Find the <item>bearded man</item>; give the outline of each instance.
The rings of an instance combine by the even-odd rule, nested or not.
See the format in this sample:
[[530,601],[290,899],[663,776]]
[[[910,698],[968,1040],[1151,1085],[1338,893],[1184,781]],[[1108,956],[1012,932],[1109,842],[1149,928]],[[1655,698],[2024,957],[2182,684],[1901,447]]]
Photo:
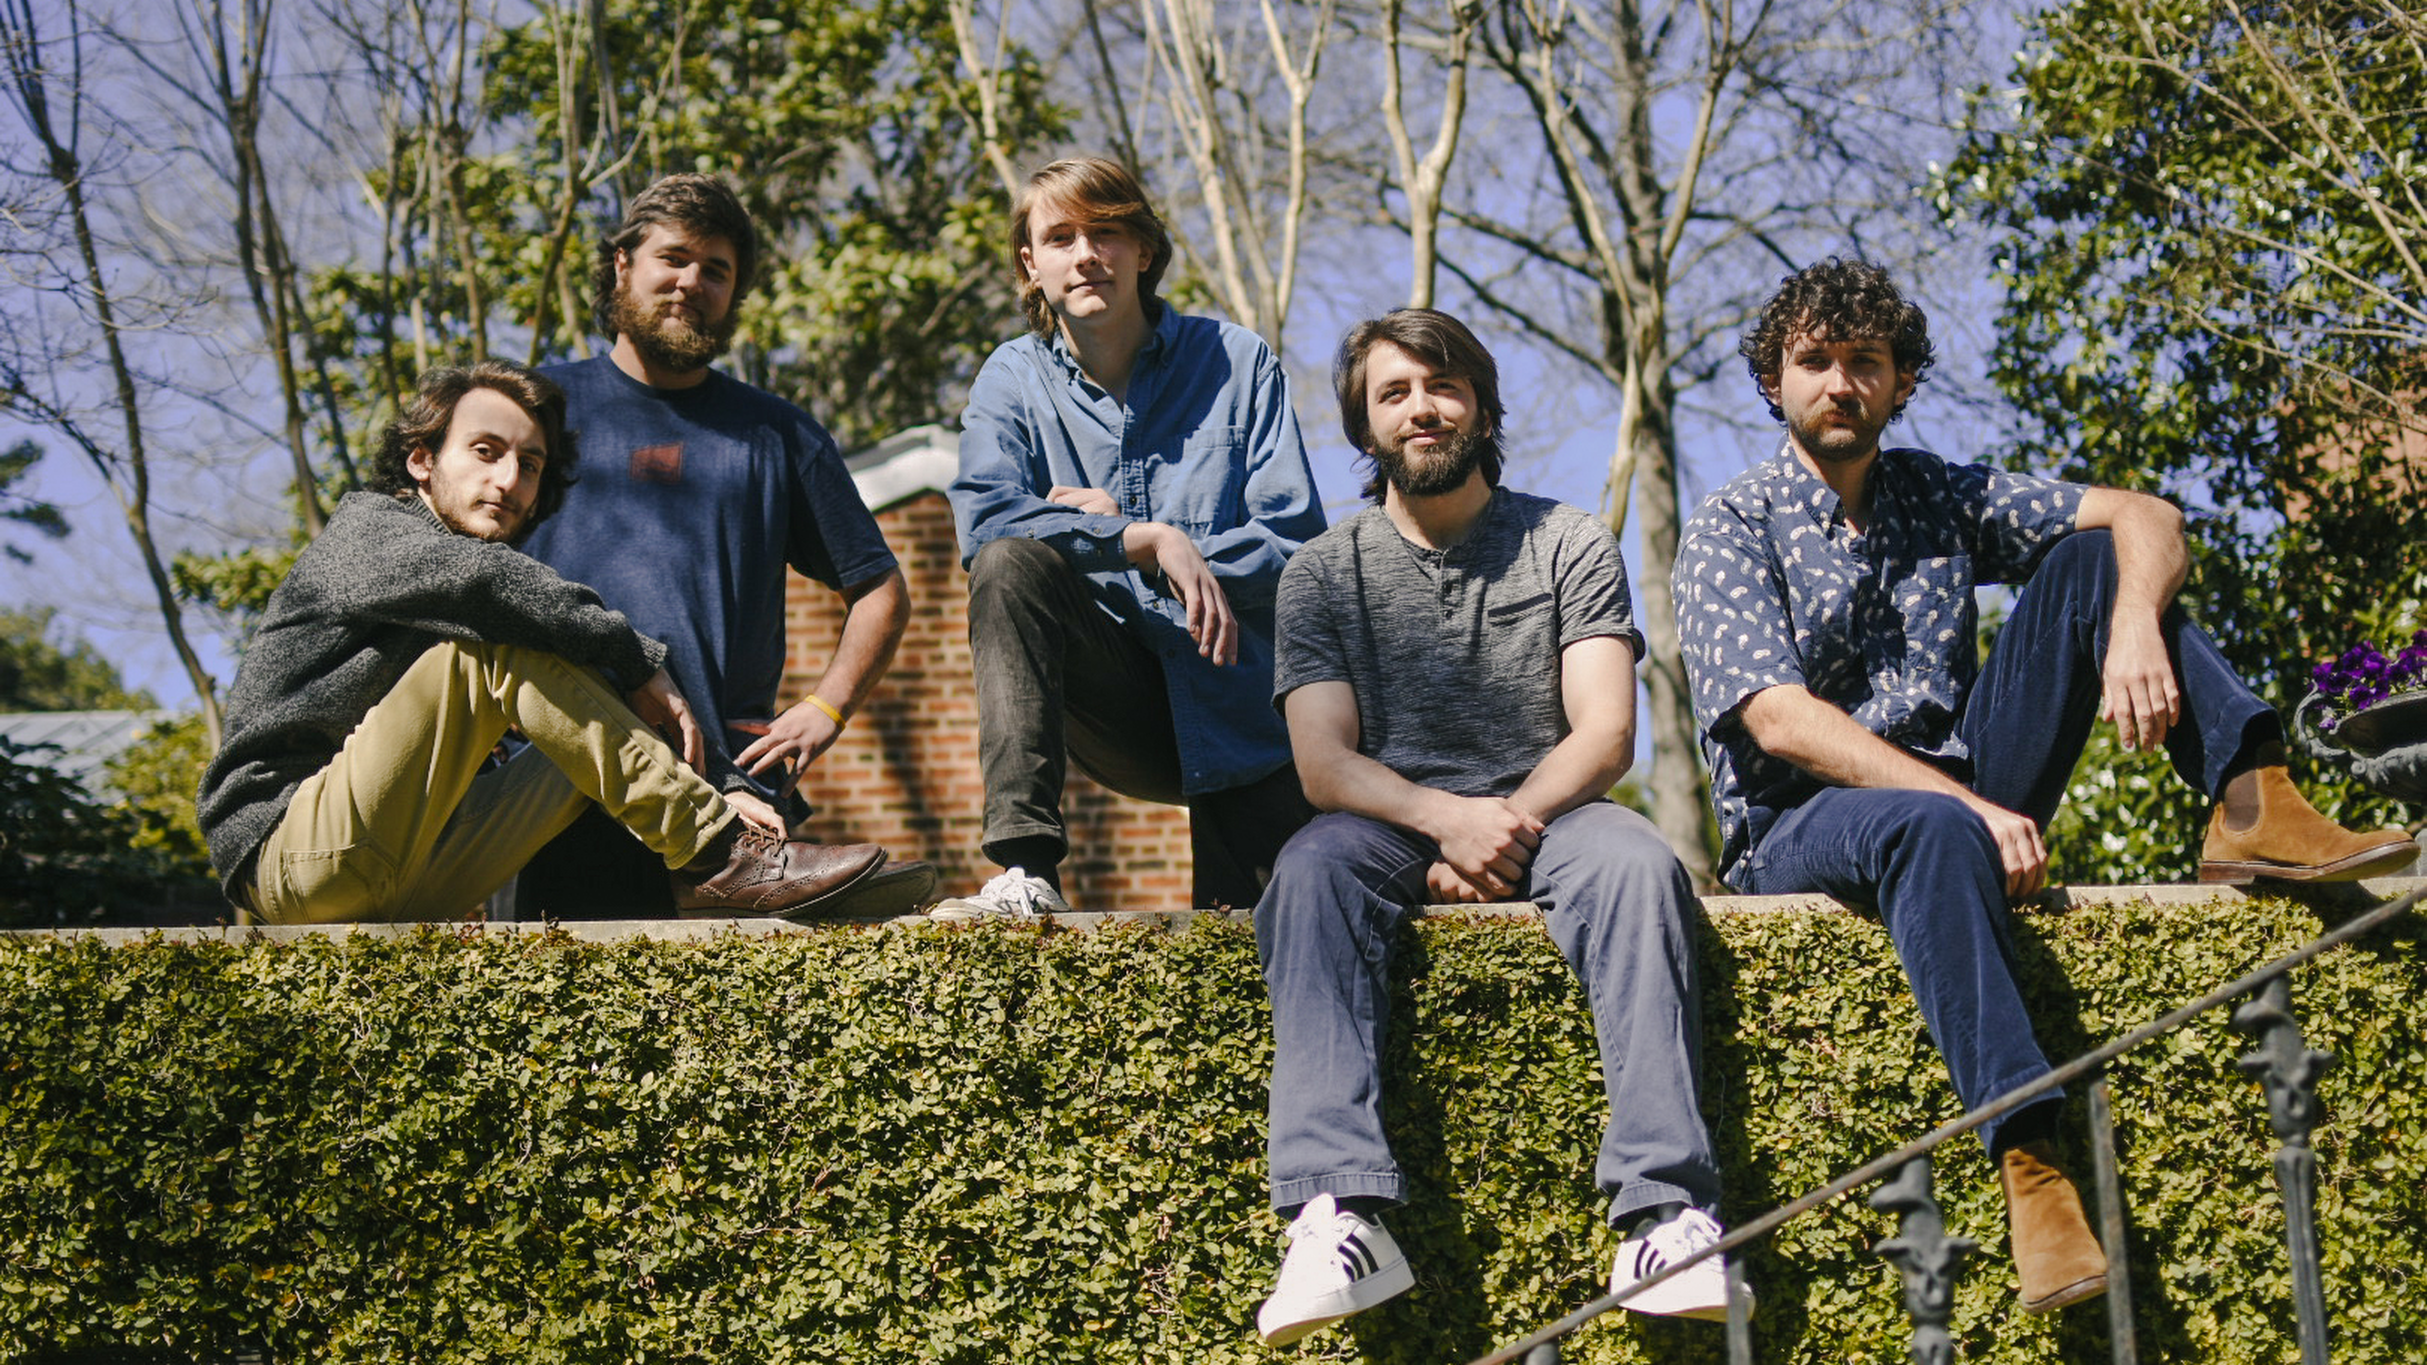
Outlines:
[[[1962,1103],[1976,1109],[2051,1072],[2017,975],[2009,898],[2033,895],[2047,881],[2046,831],[2097,719],[2111,720],[2125,749],[2165,747],[2178,774],[2217,802],[2202,847],[2203,882],[2346,880],[2396,869],[2418,854],[2402,831],[2347,831],[2316,811],[2289,781],[2279,720],[2175,601],[2189,568],[2179,510],[2151,494],[2040,478],[1881,443],[1935,363],[1926,315],[1877,264],[1832,258],[1784,278],[1740,343],[1749,378],[1785,437],[1778,451],[1711,494],[1686,525],[1673,576],[1683,659],[1710,769],[1727,883],[1752,894],[1826,893],[1874,910],[1889,934]],[[2054,1090],[1977,1128],[2004,1186],[2021,1307],[2045,1313],[2104,1293],[2109,1265],[2054,1148],[2063,1096]],[[2004,582],[2019,588],[1986,661],[1979,656],[1975,588]]]
[[1492,356],[1456,318],[1409,308],[1354,328],[1341,346],[1334,373],[1345,435],[1375,466],[1364,492],[1376,505],[1308,543],[1281,574],[1274,687],[1307,799],[1323,814],[1288,840],[1254,916],[1275,1031],[1268,1134],[1273,1207],[1292,1218],[1289,1250],[1258,1324],[1265,1342],[1282,1344],[1410,1288],[1414,1272],[1379,1218],[1405,1191],[1381,1121],[1381,1084],[1391,939],[1424,902],[1532,900],[1590,1000],[1609,1107],[1594,1174],[1620,1245],[1610,1284],[1636,1312],[1724,1318],[1728,1286],[1716,1244],[1717,1157],[1697,1104],[1699,1026],[1688,878],[1646,818],[1606,798],[1634,757],[1635,668],[1642,649],[1616,538],[1592,515],[1499,486],[1503,413]]
[[[659,179],[632,201],[620,226],[598,244],[593,280],[595,321],[616,339],[609,354],[543,371],[564,390],[586,454],[585,477],[525,548],[569,579],[588,584],[644,633],[668,643],[667,668],[696,713],[709,745],[709,779],[766,823],[790,823],[794,788],[884,676],[908,620],[906,583],[827,431],[798,406],[711,368],[728,347],[759,266],[757,230],[732,190],[713,176],[679,173]],[[601,814],[591,813],[535,859],[520,885],[524,914],[660,916],[672,908],[653,879],[637,875],[646,850]],[[842,632],[812,693],[779,714],[774,704],[785,661],[784,605],[786,565],[840,594],[848,605]],[[885,874],[889,889],[920,902],[934,875],[924,864],[905,864]]]

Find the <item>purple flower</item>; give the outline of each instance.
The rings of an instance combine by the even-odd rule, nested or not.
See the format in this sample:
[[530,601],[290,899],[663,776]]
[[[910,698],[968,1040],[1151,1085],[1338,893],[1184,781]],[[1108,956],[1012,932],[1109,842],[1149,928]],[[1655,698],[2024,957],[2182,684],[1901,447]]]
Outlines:
[[2324,704],[2318,724],[2321,730],[2332,731],[2340,719],[2404,692],[2427,690],[2427,627],[2417,630],[2396,656],[2388,659],[2372,642],[2360,641],[2331,662],[2317,664],[2311,671],[2312,683]]

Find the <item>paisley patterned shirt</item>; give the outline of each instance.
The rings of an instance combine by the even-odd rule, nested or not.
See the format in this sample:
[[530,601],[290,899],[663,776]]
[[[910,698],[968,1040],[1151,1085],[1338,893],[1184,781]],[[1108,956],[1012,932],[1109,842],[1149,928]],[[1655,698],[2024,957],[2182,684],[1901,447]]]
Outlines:
[[1820,785],[1800,769],[1759,749],[1744,731],[1737,709],[1749,697],[1771,686],[1800,684],[1888,741],[1968,781],[1969,756],[1955,725],[1979,669],[1975,586],[2026,580],[2048,548],[2073,529],[2085,486],[1947,462],[1919,449],[1882,449],[1870,475],[1871,517],[1866,531],[1856,533],[1829,487],[1786,449],[1728,483],[1701,505],[1686,527],[1673,578],[1681,644],[1723,840],[1721,872],[1726,877],[1753,848],[1772,814],[1805,800]]

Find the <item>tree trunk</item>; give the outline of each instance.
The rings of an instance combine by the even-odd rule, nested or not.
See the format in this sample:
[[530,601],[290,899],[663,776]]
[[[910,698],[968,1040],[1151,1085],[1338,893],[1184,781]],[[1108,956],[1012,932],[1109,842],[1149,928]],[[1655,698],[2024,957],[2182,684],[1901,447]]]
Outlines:
[[1632,432],[1635,489],[1642,506],[1640,557],[1634,568],[1638,616],[1648,647],[1641,674],[1647,693],[1653,760],[1646,781],[1654,821],[1698,887],[1707,890],[1717,883],[1709,832],[1707,779],[1698,755],[1698,730],[1683,667],[1671,582],[1679,545],[1680,515],[1673,411],[1675,394],[1663,337],[1656,333],[1635,338],[1649,354],[1639,354],[1635,368],[1646,377]]

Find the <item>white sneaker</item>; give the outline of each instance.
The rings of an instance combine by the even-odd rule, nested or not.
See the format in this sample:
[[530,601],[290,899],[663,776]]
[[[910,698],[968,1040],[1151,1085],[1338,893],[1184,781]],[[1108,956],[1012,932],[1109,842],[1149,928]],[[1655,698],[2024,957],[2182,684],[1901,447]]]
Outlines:
[[1072,908],[1049,883],[1014,865],[991,879],[973,896],[945,899],[926,912],[929,919],[941,921],[964,921],[995,918],[1028,921],[1047,915],[1072,913]]
[[1331,1194],[1321,1194],[1304,1206],[1285,1234],[1290,1246],[1271,1294],[1258,1313],[1258,1329],[1264,1343],[1276,1346],[1290,1343],[1326,1325],[1376,1305],[1412,1287],[1413,1275],[1392,1237],[1379,1225],[1339,1207]]
[[[1628,1287],[1664,1270],[1719,1242],[1723,1233],[1718,1223],[1698,1209],[1686,1208],[1655,1226],[1647,1234],[1624,1241],[1617,1251],[1610,1284],[1611,1294],[1624,1294]],[[1710,1256],[1621,1305],[1635,1312],[1723,1321],[1727,1315],[1727,1287],[1724,1257]],[[1743,1291],[1749,1312],[1753,1295],[1748,1285]]]

